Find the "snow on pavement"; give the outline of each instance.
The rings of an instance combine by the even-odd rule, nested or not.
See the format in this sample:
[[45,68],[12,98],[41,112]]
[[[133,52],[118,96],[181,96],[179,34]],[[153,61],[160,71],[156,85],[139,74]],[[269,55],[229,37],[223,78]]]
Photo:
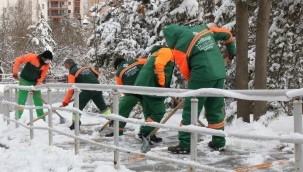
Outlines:
[[[60,145],[69,142],[73,142],[73,139],[55,133],[53,146],[48,146],[48,131],[35,130],[33,141],[29,137],[29,130],[22,127],[15,129],[14,123],[6,127],[6,123],[0,118],[0,143],[9,147],[9,149],[0,146],[0,165],[1,171],[12,171],[16,172],[23,171],[54,171],[58,172],[77,171],[113,171],[117,171],[113,166],[113,151],[109,150],[105,150],[98,147],[88,146],[81,143],[80,155],[75,156],[72,144],[65,146]],[[235,138],[227,138],[226,152],[210,151],[206,144],[211,140],[211,136],[202,135],[198,144],[198,161],[199,163],[220,168],[234,169],[257,165],[269,162],[275,162],[281,160],[287,161],[289,165],[283,165],[276,163],[271,167],[264,169],[264,171],[293,171],[294,161],[294,145],[272,141],[257,141]],[[234,120],[230,125],[226,125],[225,130],[228,132],[235,132],[239,133],[278,136],[285,134],[293,134],[293,117],[281,114],[280,117],[264,126],[262,122],[245,123],[240,119]],[[188,167],[180,166],[174,164],[144,159],[145,160],[131,163],[123,163],[119,171],[121,172],[132,171],[175,171],[176,169],[186,171]],[[157,147],[152,149],[152,153],[157,153],[161,156],[189,159],[189,155],[173,155],[166,152],[166,147],[178,144],[177,136],[177,132],[164,129],[160,129],[157,135],[164,138],[164,142]],[[67,124],[59,124],[59,119],[57,115],[53,114],[53,121],[55,128],[65,132],[74,133],[67,128],[71,123],[71,113],[60,111],[60,114],[67,119]],[[98,123],[103,124],[108,120],[97,117],[83,115],[81,118],[82,124],[93,124]],[[132,138],[124,138],[119,146],[128,146],[132,149],[139,150],[140,143]],[[182,112],[180,109],[166,124],[178,126],[180,122]],[[136,134],[139,130],[139,125],[128,123],[126,127],[127,131],[124,133],[131,133]],[[26,123],[29,121],[29,114],[26,109],[20,121]],[[34,126],[47,126],[47,122],[37,121]],[[92,136],[84,135],[82,136],[89,138],[99,134],[93,131]],[[200,119],[204,124],[208,124],[201,114]],[[122,154],[122,161],[130,157]],[[106,140],[106,143],[112,144],[112,140]],[[60,103],[55,103],[54,106],[60,106]],[[11,119],[15,112],[11,112]],[[72,107],[71,103],[68,107]]]

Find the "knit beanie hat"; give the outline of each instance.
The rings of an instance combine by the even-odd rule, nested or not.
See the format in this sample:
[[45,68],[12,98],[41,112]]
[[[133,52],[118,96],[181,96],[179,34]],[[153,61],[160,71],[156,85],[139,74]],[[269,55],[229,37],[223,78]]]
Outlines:
[[119,58],[121,57],[117,58],[114,62],[114,68],[116,71],[121,62],[126,61],[124,58]]
[[53,58],[52,52],[48,50],[47,50],[41,54],[41,56],[47,59],[52,60]]

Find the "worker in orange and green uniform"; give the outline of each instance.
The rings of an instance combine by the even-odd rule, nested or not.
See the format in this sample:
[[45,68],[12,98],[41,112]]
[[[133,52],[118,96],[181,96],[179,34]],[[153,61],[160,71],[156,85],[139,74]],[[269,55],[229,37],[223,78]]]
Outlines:
[[[147,63],[143,67],[139,74],[135,83],[135,87],[136,86],[159,87],[166,88],[170,87],[171,80],[174,67],[174,60],[172,50],[169,48],[163,48],[160,46],[154,46],[151,51],[151,55],[149,57]],[[156,96],[142,95],[144,116],[146,122],[160,122],[163,117],[165,113],[165,106],[164,102],[165,98],[163,97]],[[140,131],[138,135],[141,139],[148,136],[154,128],[149,126],[141,126]],[[161,142],[162,138],[158,137],[155,135],[149,139],[150,141],[157,142]]]
[[[217,41],[223,41],[228,51],[228,58],[234,57],[236,52],[235,47],[234,39],[230,31],[227,29],[216,27],[209,27],[204,24],[192,27],[188,27],[172,24],[164,28],[164,34],[168,47],[173,49],[175,59],[183,76],[189,81],[188,89],[213,88],[223,89],[226,73],[224,61],[223,57],[217,45]],[[206,113],[206,118],[208,122],[208,128],[211,128],[220,130],[224,130],[224,117],[223,115],[224,97],[198,97],[198,115],[199,115],[204,105]],[[186,132],[179,132],[179,145],[170,147],[169,147],[167,151],[178,154],[188,154],[190,151],[190,133]],[[191,125],[191,105],[190,98],[186,98],[183,110],[181,125]],[[219,150],[225,146],[225,137],[213,136],[208,145],[211,149]]]
[[[65,59],[64,64],[65,68],[69,70],[68,81],[68,83],[85,83],[96,84],[100,84],[98,80],[99,74],[97,71],[92,68],[87,66],[83,66],[76,64],[74,60],[72,59]],[[86,90],[82,90],[79,96],[79,109],[83,111],[84,108],[91,99],[103,114],[111,114],[110,110],[107,106],[104,100],[102,95],[102,91]],[[62,106],[64,107],[68,105],[73,95],[74,91],[73,89],[68,89],[68,90],[63,102],[62,101]],[[72,118],[73,120],[72,125],[69,127],[72,131],[74,128],[74,114]],[[80,126],[81,125],[81,121],[79,121]]]
[[[134,85],[134,84],[139,73],[143,66],[147,61],[147,57],[146,59],[141,58],[133,59],[128,61],[123,58],[117,58],[114,62],[114,67],[116,71],[117,69],[116,76],[116,83],[119,85]],[[136,106],[139,101],[142,105],[141,97],[137,96],[133,94],[125,94],[125,96],[120,100],[119,105],[119,115],[128,118],[134,106]],[[119,121],[119,135],[123,135],[123,131],[125,126],[126,126],[126,122]],[[107,137],[112,137],[114,133],[110,133],[105,135]]]
[[[22,86],[39,86],[43,81],[49,69],[51,60],[53,59],[53,56],[51,52],[47,50],[41,54],[27,54],[19,57],[15,59],[13,67],[13,77],[18,80],[19,80],[19,85]],[[24,90],[19,90],[18,93],[18,105],[25,105],[27,99],[28,93],[28,91]],[[40,90],[36,91],[31,91],[35,94],[33,94],[33,98],[35,106],[43,106],[43,104]],[[43,109],[36,109],[37,114],[38,118],[44,114]],[[21,118],[24,109],[20,107],[18,109],[18,117]],[[20,78],[18,75],[19,68],[21,64],[25,64],[25,65],[21,72]]]

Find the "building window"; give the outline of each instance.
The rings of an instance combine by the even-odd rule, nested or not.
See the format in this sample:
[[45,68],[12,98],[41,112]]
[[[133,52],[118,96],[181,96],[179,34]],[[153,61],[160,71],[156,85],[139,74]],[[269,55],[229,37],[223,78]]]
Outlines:
[[46,4],[42,4],[42,9],[44,9],[44,5]]
[[71,10],[68,10],[69,15],[71,12]]
[[68,5],[71,5],[71,2],[68,2]]

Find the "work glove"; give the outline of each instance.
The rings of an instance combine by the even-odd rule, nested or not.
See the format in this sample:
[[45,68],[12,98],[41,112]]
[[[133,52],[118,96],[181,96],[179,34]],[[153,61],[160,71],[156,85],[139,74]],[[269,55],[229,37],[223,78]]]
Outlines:
[[13,78],[14,78],[18,80],[19,78],[17,73],[15,73],[13,74]]
[[235,55],[233,55],[229,53],[228,52],[226,58],[231,61],[232,60],[233,60]]
[[66,107],[69,103],[66,102],[62,102],[62,107]]

